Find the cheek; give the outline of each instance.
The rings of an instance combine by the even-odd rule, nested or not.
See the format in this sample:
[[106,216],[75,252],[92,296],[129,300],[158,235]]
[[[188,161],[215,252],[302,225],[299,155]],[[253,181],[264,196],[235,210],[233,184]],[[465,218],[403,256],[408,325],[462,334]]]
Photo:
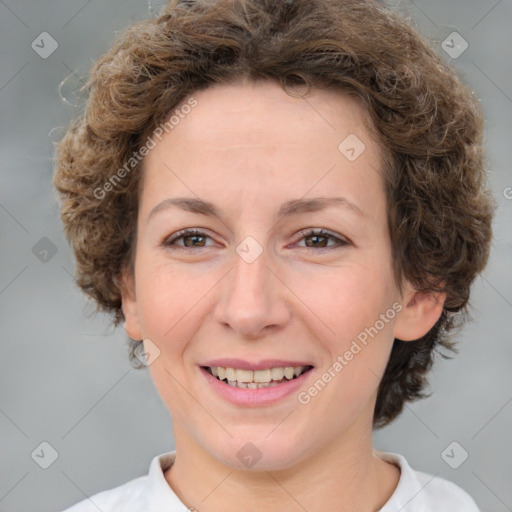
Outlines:
[[183,268],[175,264],[171,265],[166,263],[154,265],[149,262],[144,267],[144,262],[141,257],[137,286],[137,297],[140,321],[143,334],[147,337],[166,343],[171,340],[175,342],[185,338],[178,333],[190,330],[199,319],[201,307],[201,301],[212,285],[210,273],[197,274],[191,271],[191,267]]
[[339,337],[336,348],[338,355],[343,354],[343,359],[347,362],[346,369],[352,383],[358,386],[372,386],[378,383],[387,363],[393,340],[393,329],[396,313],[393,304],[395,298],[392,277],[384,268],[377,266],[372,269],[368,268],[361,269],[360,277],[354,285],[352,298],[344,303],[345,307],[337,311]]
[[160,396],[175,419],[186,418],[193,408],[195,416],[203,414],[201,407],[194,401],[190,402],[190,396],[183,390],[189,376],[187,372],[187,349],[191,340],[200,327],[205,315],[204,306],[204,296],[213,284],[207,276],[192,276],[190,270],[181,270],[175,265],[161,264],[149,269],[149,263],[143,270],[141,258],[141,271],[137,289],[138,306],[141,327],[144,337],[152,340],[160,350],[159,356],[149,367],[152,379]]
[[333,268],[325,267],[317,267],[312,270],[304,269],[300,272],[295,272],[285,277],[293,284],[293,291],[307,308],[300,306],[320,326],[319,337],[336,339],[341,348],[348,339],[356,338],[359,333],[372,326],[391,306],[395,297],[392,279],[389,269],[380,263],[374,264],[353,261],[345,265]]
[[[328,381],[331,397],[326,403],[337,402],[356,408],[366,403],[378,385],[387,364],[393,340],[393,330],[396,314],[393,304],[395,298],[393,282],[389,270],[380,264],[370,265],[358,263],[337,270],[312,280],[303,274],[301,284],[293,291],[300,290],[301,298],[322,321],[314,320],[318,327],[313,334],[318,343],[319,352],[322,357],[322,366],[319,377]],[[315,287],[308,286],[313,282]]]
[[345,429],[352,420],[360,415],[363,409],[368,408],[369,415],[373,409],[373,402],[388,361],[393,341],[392,331],[393,319],[380,330],[374,328],[375,321],[368,327],[361,330],[359,336],[351,336],[343,331],[328,347],[329,356],[319,370],[316,378],[300,397],[300,404],[309,403],[314,416],[318,418],[325,418],[329,417],[333,419],[331,427],[333,432]]

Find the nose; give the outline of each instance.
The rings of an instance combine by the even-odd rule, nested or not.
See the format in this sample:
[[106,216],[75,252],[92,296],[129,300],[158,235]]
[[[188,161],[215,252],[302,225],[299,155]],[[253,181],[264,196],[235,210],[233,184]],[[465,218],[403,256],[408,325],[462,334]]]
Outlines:
[[289,301],[290,291],[276,271],[269,267],[269,258],[264,250],[255,260],[251,262],[235,252],[233,259],[233,267],[221,284],[219,291],[219,299],[216,306],[214,316],[216,320],[240,339],[257,339],[283,328],[290,319]]

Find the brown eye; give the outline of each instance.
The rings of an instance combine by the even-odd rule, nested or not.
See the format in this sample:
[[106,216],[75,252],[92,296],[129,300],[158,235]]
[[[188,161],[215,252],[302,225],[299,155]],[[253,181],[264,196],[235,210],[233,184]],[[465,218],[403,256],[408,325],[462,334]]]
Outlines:
[[[350,242],[343,238],[338,237],[324,230],[310,230],[301,233],[302,237],[300,240],[307,240],[305,246],[301,246],[308,250],[324,250],[333,249],[338,247],[350,245]],[[164,241],[163,244],[166,248],[200,249],[210,246],[205,244],[207,239],[212,239],[207,234],[199,230],[191,229],[187,229],[179,232]],[[183,244],[178,244],[175,242],[183,240]],[[334,244],[330,246],[328,245],[330,241],[334,241]]]
[[[348,241],[335,236],[328,232],[323,230],[312,230],[301,233],[302,237],[301,240],[311,240],[308,242],[306,242],[306,249],[329,249],[342,246],[351,245]],[[329,240],[334,240],[335,242],[334,246],[328,246]]]
[[[178,248],[182,247],[188,249],[209,247],[204,243],[206,243],[206,239],[211,238],[203,232],[198,230],[191,229],[187,229],[179,232],[164,241],[163,245],[167,247],[171,246],[175,246]],[[174,243],[179,240],[183,240],[184,241],[183,245]]]

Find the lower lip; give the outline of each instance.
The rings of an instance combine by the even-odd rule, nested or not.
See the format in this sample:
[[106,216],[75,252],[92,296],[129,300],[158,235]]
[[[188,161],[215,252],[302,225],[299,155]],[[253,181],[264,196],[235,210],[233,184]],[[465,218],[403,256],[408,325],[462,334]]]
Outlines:
[[241,406],[254,406],[271,405],[276,403],[297,391],[303,384],[305,380],[309,377],[313,370],[307,371],[291,381],[281,383],[275,386],[257,389],[238,388],[223,382],[211,375],[209,371],[200,367],[202,373],[215,392],[223,398],[233,404]]

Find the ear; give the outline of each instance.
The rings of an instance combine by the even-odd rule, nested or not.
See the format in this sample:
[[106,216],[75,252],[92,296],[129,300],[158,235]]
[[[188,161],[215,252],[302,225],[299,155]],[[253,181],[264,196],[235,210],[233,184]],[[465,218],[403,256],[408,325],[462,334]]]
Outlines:
[[117,280],[121,292],[122,308],[125,320],[124,325],[125,330],[129,337],[135,340],[142,340],[143,338],[139,322],[135,285],[135,279],[132,271],[124,268]]
[[394,331],[395,338],[404,341],[411,341],[419,339],[426,334],[435,324],[442,314],[443,307],[446,297],[446,293],[428,292],[420,292],[414,289],[410,283],[408,283],[404,291],[402,303],[403,308],[397,316]]

